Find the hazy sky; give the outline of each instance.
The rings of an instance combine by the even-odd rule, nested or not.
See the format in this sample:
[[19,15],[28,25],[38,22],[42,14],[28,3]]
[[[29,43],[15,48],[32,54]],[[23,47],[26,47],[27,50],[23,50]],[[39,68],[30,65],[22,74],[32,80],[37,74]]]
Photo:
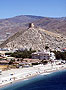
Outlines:
[[34,15],[48,17],[65,17],[66,15],[66,0],[0,0],[0,18],[5,18],[21,15]]

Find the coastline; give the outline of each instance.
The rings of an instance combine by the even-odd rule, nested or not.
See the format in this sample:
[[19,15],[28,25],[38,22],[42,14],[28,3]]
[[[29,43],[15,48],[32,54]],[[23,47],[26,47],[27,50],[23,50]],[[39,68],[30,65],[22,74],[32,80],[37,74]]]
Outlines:
[[[28,79],[29,81],[29,79],[39,75],[47,75],[52,73],[55,72],[59,71],[64,70],[66,69],[66,64],[62,64],[64,65],[58,65],[61,67],[55,67],[51,69],[49,68],[45,70],[44,68],[43,71],[38,70],[37,72],[36,70],[36,72],[32,74],[33,73],[28,73],[25,75],[26,76],[22,78],[21,76],[24,76],[22,75],[19,77],[21,78],[14,79],[11,81],[9,81],[3,84],[0,84],[0,88],[2,88],[11,84],[15,83],[26,80]],[[39,66],[35,67],[33,67],[34,69],[38,67],[39,70],[39,68]],[[41,67],[43,67],[42,64]],[[13,75],[13,77],[14,77],[14,76]]]

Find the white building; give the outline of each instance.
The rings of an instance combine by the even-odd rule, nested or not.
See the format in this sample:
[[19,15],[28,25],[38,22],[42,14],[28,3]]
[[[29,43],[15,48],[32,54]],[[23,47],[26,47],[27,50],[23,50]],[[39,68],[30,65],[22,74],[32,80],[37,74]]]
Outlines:
[[54,60],[55,58],[55,54],[52,52],[34,52],[36,53],[32,53],[32,58],[34,59],[47,60]]
[[50,60],[55,60],[56,58],[55,59],[55,55],[52,51],[50,54]]

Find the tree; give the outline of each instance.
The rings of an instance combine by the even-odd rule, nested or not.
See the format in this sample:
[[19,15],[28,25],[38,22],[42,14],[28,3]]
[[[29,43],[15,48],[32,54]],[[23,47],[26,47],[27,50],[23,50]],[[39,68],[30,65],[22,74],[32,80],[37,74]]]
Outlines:
[[50,48],[47,46],[45,46],[46,51],[48,49]]
[[34,52],[35,52],[37,51],[33,50],[30,48],[28,51],[27,49],[23,51],[18,51],[13,53],[12,52],[10,56],[18,58],[31,58],[31,54]]
[[9,63],[9,65],[14,64],[12,63],[16,61],[11,59]]
[[66,52],[54,51],[53,51],[55,54],[56,59],[59,59],[66,60]]
[[49,61],[45,60],[40,61],[45,65],[48,63],[48,62]]

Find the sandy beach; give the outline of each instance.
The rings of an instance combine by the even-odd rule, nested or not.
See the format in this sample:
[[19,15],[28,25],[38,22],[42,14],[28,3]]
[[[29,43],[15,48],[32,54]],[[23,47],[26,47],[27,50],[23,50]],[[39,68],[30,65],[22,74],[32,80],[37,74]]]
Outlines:
[[31,78],[38,75],[46,75],[52,73],[53,72],[57,72],[55,71],[66,69],[66,64],[58,65],[53,65],[53,66],[50,64],[45,65],[41,64],[40,65],[36,65],[32,67],[24,68],[17,69],[13,69],[5,71],[2,71],[2,74],[0,76],[0,87],[2,87],[9,84],[19,81],[19,80],[23,80]]

